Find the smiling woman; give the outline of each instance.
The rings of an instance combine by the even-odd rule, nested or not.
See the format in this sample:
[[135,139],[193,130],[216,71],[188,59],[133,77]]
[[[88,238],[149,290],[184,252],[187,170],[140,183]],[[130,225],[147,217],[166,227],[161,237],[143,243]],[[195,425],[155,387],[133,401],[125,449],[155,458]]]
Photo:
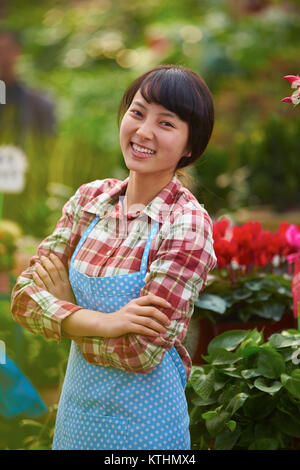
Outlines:
[[[54,232],[39,245],[37,255],[31,259],[29,267],[18,278],[12,294],[12,316],[29,331],[59,341],[63,335],[72,339],[70,355],[57,413],[53,449],[190,449],[189,418],[185,392],[185,387],[191,371],[191,359],[183,344],[196,300],[216,262],[213,246],[211,219],[204,208],[178,178],[175,171],[198,159],[208,143],[213,127],[213,104],[209,90],[201,78],[190,70],[174,65],[156,67],[138,78],[125,93],[119,109],[120,124],[120,144],[129,175],[124,181],[109,178],[82,185],[64,207]],[[141,210],[137,212],[129,211],[137,204]]]
[[[214,117],[214,109],[211,95],[207,86],[199,75],[188,69],[179,66],[163,65],[151,70],[136,79],[129,87],[125,93],[119,107],[118,117],[121,122],[120,131],[120,141],[126,165],[132,172],[126,193],[127,197],[127,207],[136,204],[138,200],[150,201],[154,190],[153,184],[162,187],[169,181],[177,170],[191,164],[201,156],[209,141],[213,129]],[[138,173],[142,175],[142,182],[138,182]],[[147,187],[152,189],[147,196]],[[134,172],[137,164],[139,173]],[[129,199],[128,193],[133,194]]]

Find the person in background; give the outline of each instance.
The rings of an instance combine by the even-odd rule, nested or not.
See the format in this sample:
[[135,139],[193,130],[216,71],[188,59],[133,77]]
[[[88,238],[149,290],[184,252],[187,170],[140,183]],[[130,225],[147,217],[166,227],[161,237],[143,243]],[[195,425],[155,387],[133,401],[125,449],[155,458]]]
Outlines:
[[25,137],[28,133],[32,133],[37,137],[51,136],[55,134],[55,119],[54,106],[51,100],[43,94],[25,85],[18,75],[17,70],[17,65],[22,49],[20,40],[16,33],[8,31],[0,30],[0,79],[5,83],[6,93],[6,104],[0,104],[0,127],[2,135],[5,130],[13,134],[15,144],[21,145]]

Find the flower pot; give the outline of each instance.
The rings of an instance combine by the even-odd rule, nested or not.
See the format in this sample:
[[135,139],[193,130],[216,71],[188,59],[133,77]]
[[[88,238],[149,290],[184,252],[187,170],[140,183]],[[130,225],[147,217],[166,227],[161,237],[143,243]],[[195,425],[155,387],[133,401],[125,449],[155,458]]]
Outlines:
[[208,318],[204,317],[202,318],[197,318],[197,324],[195,324],[195,328],[197,328],[197,342],[194,348],[192,356],[192,361],[193,365],[195,365],[203,363],[202,355],[207,355],[207,349],[209,342],[213,339],[214,335],[214,325]]
[[256,328],[260,331],[264,328],[264,335],[267,340],[272,334],[280,332],[285,329],[297,329],[297,321],[294,317],[292,312],[288,311],[283,314],[282,318],[278,321],[270,320],[260,320],[245,322],[245,323],[237,321],[233,322],[229,321],[229,322],[224,321],[217,324],[213,325],[213,335],[216,336],[226,331],[238,329],[246,330]]
[[195,346],[192,358],[193,365],[200,365],[205,363],[202,357],[203,355],[207,355],[207,348],[210,341],[216,336],[227,331],[238,329],[245,330],[250,330],[255,328],[259,331],[264,330],[264,336],[267,340],[273,333],[278,333],[286,329],[297,329],[297,320],[291,311],[287,311],[283,315],[280,321],[268,320],[269,319],[245,322],[228,320],[225,318],[220,322],[214,325],[207,317],[198,318],[198,336],[197,345]]

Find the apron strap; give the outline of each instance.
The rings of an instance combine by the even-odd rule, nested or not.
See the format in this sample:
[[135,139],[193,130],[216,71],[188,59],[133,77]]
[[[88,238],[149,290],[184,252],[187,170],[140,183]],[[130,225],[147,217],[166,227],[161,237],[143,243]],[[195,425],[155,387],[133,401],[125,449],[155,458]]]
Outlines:
[[141,267],[140,272],[142,276],[143,280],[145,278],[147,271],[147,263],[150,249],[151,245],[153,239],[157,233],[159,228],[159,222],[155,222],[152,226],[150,232],[144,251],[141,263]]
[[92,221],[86,230],[83,234],[72,256],[71,260],[71,264],[72,264],[78,252],[87,238],[90,233],[99,220],[101,218],[98,216],[96,216]]
[[172,359],[179,373],[183,389],[185,389],[187,381],[187,377],[186,373],[182,360],[177,351],[174,345],[168,352]]

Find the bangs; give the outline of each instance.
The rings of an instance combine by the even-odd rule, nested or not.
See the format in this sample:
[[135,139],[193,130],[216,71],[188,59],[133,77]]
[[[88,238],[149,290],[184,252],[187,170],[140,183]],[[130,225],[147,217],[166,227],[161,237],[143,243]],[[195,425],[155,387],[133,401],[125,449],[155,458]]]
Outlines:
[[192,91],[190,82],[182,71],[178,69],[171,69],[167,70],[163,69],[151,73],[145,78],[140,87],[140,90],[143,97],[148,103],[155,103],[163,106],[170,111],[178,115],[180,119],[189,123],[198,114],[196,109],[199,109],[199,100],[195,100],[195,87]]

